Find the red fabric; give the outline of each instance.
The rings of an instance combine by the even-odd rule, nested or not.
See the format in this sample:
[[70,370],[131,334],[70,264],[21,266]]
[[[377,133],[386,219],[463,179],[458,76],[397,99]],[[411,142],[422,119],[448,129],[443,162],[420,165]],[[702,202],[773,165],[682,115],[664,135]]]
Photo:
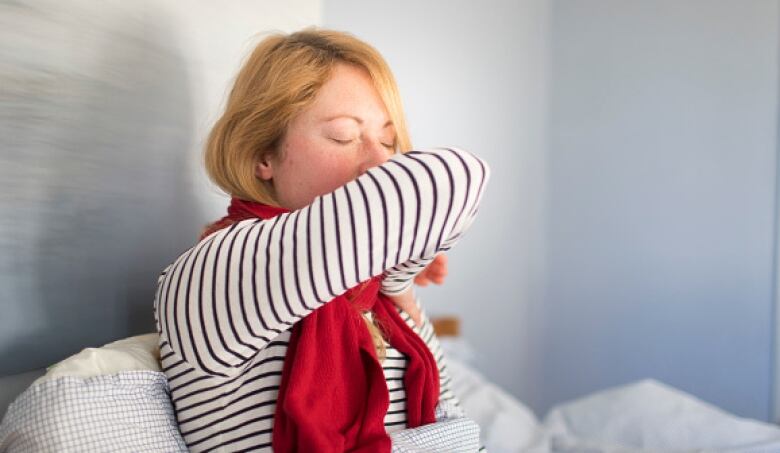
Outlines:
[[[435,422],[434,410],[439,397],[439,380],[437,364],[425,343],[401,318],[391,300],[379,292],[382,277],[377,275],[340,295],[302,319],[293,326],[284,365],[277,401],[273,431],[273,449],[277,452],[391,452],[391,441],[384,428],[384,417],[389,406],[389,393],[371,336],[358,310],[371,310],[382,329],[389,344],[407,356],[408,360],[404,378],[406,397],[407,425],[411,428]],[[227,215],[204,230],[203,237],[240,220],[256,217],[267,219],[289,210],[233,198]]]

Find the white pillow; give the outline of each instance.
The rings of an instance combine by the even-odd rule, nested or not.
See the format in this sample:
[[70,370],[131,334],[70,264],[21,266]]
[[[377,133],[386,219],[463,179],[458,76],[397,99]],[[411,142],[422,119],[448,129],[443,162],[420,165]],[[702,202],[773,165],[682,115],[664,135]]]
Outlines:
[[80,352],[61,361],[47,368],[47,373],[36,380],[34,384],[57,377],[70,376],[86,378],[95,376],[115,374],[124,371],[161,371],[158,341],[160,336],[156,333],[150,333],[118,340],[98,348],[86,348]]
[[467,417],[477,422],[481,430],[482,442],[488,452],[512,453],[529,452],[542,435],[540,423],[531,409],[489,380],[473,367],[447,354],[447,365],[451,379],[451,389],[458,398]]
[[738,417],[682,391],[652,379],[646,379],[634,383],[597,392],[573,401],[557,405],[546,416],[544,425],[553,442],[553,451],[584,451],[601,453],[693,451],[704,451],[775,452],[780,451],[780,427],[756,420]]

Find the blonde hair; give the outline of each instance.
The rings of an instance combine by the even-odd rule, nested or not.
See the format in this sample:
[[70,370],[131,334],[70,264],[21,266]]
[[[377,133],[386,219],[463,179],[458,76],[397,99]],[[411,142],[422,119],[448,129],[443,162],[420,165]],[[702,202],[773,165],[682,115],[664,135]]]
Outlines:
[[[276,34],[266,37],[254,49],[239,71],[229,95],[224,112],[214,125],[207,139],[204,156],[206,173],[215,184],[230,195],[242,199],[278,206],[271,183],[255,177],[255,165],[262,160],[281,157],[279,145],[291,120],[312,103],[319,89],[329,78],[336,63],[348,63],[363,68],[369,75],[387,111],[396,131],[396,152],[410,151],[411,146],[398,88],[389,66],[376,49],[348,33],[311,27],[288,35]],[[378,325],[362,316],[374,342],[380,362],[386,356],[382,333]]]
[[240,70],[227,100],[225,111],[215,124],[208,137],[205,150],[205,168],[210,179],[228,194],[243,199],[276,205],[271,184],[255,177],[255,164],[263,159],[280,157],[278,145],[292,119],[312,103],[320,87],[326,82],[337,63],[353,64],[366,70],[387,110],[396,132],[396,151],[405,152],[411,149],[406,123],[396,82],[387,64],[378,51],[368,44],[347,33],[324,29],[309,28],[288,35],[278,34],[269,36],[258,44]]

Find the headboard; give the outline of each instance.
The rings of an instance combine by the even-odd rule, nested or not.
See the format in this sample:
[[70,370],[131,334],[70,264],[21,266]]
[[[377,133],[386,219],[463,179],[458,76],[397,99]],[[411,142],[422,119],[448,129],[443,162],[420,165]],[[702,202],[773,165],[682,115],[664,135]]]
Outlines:
[[453,316],[432,316],[430,319],[434,329],[434,331],[438,337],[456,337],[460,335],[460,318]]

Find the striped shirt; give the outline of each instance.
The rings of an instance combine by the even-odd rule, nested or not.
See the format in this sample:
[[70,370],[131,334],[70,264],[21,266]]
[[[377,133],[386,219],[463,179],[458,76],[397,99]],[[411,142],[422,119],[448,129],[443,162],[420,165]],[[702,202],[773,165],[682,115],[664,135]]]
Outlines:
[[[406,398],[403,380],[407,363],[407,357],[385,341],[386,357],[382,362],[382,366],[389,393],[390,403],[384,421],[386,430],[389,434],[406,428]],[[421,326],[417,326],[411,316],[401,309],[397,309],[401,317],[412,330],[420,336],[429,348],[435,359],[438,366],[440,383],[440,400],[449,400],[459,407],[459,402],[450,388],[450,379],[445,363],[442,349],[434,332],[433,327],[417,299],[416,304],[420,309],[423,322]]]
[[[272,426],[282,369],[292,324],[363,280],[385,273],[381,292],[392,296],[410,288],[414,278],[438,253],[450,250],[473,221],[489,175],[488,165],[474,155],[460,149],[433,149],[394,155],[390,160],[330,193],[318,197],[307,207],[269,219],[247,219],[212,234],[184,253],[160,274],[155,301],[155,318],[160,337],[162,364],[167,376],[180,430],[191,451],[271,451]],[[391,347],[383,366],[392,401],[385,419],[388,431],[405,428],[405,396],[396,383],[405,370],[405,359]],[[417,331],[435,354],[442,378],[442,397],[451,397],[441,353],[429,322]]]

